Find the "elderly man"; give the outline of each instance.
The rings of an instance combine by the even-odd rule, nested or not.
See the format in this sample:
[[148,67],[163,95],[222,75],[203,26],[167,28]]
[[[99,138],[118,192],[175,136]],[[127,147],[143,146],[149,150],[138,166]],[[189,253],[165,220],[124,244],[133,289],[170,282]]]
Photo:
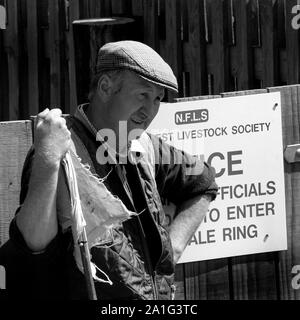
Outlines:
[[[72,149],[95,176],[102,178],[109,192],[121,200],[127,210],[138,214],[118,225],[104,235],[100,234],[91,250],[92,261],[97,266],[98,279],[104,274],[110,281],[94,281],[98,299],[171,299],[174,295],[174,267],[208,209],[210,201],[215,198],[217,191],[213,169],[195,158],[164,143],[158,137],[143,133],[157,113],[165,90],[177,91],[177,81],[169,65],[150,47],[136,41],[121,41],[107,44],[99,50],[96,70],[89,96],[90,103],[79,106],[75,115],[64,119],[59,109],[45,110],[38,115],[34,145],[27,157],[23,170],[20,206],[10,228],[11,240],[27,264],[19,267],[30,272],[32,295],[41,298],[85,299],[87,295],[83,275],[76,266],[73,254],[73,242],[70,228],[65,225],[60,217],[65,216],[70,209],[69,195],[65,175],[60,164],[67,151]],[[165,217],[161,199],[166,199],[177,205],[177,211],[167,231],[163,221]],[[115,132],[115,140],[105,136],[105,132]],[[125,161],[132,158],[132,154],[142,161]],[[132,132],[139,133],[131,139]]]

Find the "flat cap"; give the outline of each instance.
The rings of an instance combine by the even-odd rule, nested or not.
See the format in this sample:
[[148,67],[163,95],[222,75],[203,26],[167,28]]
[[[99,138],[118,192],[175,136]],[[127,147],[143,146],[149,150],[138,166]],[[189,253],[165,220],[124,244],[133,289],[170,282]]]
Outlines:
[[133,71],[146,80],[169,89],[178,92],[178,85],[177,80],[171,68],[158,53],[148,46],[140,42],[134,41],[120,41],[108,43],[101,47],[98,53],[96,69],[96,73],[121,69]]

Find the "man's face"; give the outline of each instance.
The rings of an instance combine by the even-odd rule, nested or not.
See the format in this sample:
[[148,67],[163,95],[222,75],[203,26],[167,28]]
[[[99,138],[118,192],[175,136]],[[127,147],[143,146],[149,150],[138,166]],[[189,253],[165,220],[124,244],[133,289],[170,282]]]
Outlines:
[[147,81],[131,72],[125,72],[123,78],[122,86],[119,92],[112,94],[111,98],[109,101],[107,110],[107,119],[111,124],[110,128],[115,128],[116,133],[120,135],[125,134],[125,132],[118,132],[119,124],[120,121],[127,121],[127,134],[134,129],[141,129],[145,131],[159,110],[160,102],[164,96],[164,88]]

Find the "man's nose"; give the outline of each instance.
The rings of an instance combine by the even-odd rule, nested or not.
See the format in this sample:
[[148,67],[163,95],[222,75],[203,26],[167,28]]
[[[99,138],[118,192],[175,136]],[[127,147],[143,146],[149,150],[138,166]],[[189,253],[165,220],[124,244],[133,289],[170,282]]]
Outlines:
[[160,105],[160,101],[158,99],[152,100],[149,99],[146,103],[145,107],[147,115],[150,117],[154,115],[156,115],[157,112]]

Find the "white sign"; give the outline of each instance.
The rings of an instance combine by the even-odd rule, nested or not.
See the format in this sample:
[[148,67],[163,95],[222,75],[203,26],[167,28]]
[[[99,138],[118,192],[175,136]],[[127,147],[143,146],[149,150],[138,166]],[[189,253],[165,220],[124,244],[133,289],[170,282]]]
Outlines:
[[[180,260],[181,263],[264,252],[287,250],[284,176],[281,113],[280,93],[262,94],[168,104],[162,104],[158,114],[147,131],[154,133],[160,132],[161,139],[192,154],[203,158],[216,169],[216,180],[219,187],[219,193],[217,199],[211,203],[209,211],[200,227],[190,241]],[[170,206],[165,210],[172,210]]]

